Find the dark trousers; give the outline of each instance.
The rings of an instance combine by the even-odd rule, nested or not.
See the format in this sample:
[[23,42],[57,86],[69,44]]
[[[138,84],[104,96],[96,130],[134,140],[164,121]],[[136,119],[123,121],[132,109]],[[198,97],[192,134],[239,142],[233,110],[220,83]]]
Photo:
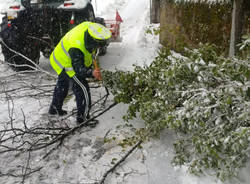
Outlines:
[[90,93],[89,86],[85,78],[78,77],[74,76],[75,77],[71,78],[67,75],[65,71],[62,71],[58,78],[54,91],[53,97],[51,105],[54,109],[61,110],[63,105],[64,100],[67,96],[70,84],[71,81],[72,83],[72,89],[74,94],[76,98],[77,112],[77,116],[80,117],[87,117],[88,114],[91,106],[91,98]]

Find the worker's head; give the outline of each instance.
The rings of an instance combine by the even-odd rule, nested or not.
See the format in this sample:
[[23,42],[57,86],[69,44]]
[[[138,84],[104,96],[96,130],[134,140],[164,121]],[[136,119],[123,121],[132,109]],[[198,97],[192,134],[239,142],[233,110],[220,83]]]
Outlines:
[[111,38],[111,34],[110,30],[103,26],[103,25],[96,23],[90,23],[90,24],[87,31],[85,33],[85,45],[86,49],[90,52],[93,52],[94,50],[103,46],[105,46],[106,43],[107,45],[107,41]]

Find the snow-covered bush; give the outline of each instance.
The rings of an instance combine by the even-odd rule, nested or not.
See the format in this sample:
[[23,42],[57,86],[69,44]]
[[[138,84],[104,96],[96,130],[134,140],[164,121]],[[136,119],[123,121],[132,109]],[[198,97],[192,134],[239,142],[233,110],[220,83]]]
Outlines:
[[250,34],[246,35],[243,35],[242,38],[243,42],[238,45],[239,46],[239,50],[243,52],[246,52],[247,58],[250,59]]
[[215,47],[210,45],[202,45],[196,50],[186,50],[184,54],[180,55],[167,49],[163,49],[151,65],[142,67],[136,66],[133,72],[116,71],[114,72],[104,71],[104,79],[105,85],[111,88],[117,102],[121,102],[129,104],[128,111],[125,120],[131,119],[139,115],[145,122],[146,130],[150,130],[151,135],[159,135],[161,130],[165,128],[171,129],[177,132],[181,137],[174,145],[176,153],[172,163],[179,165],[188,165],[191,172],[197,174],[206,171],[212,171],[222,180],[228,177],[236,176],[239,168],[243,166],[249,157],[250,137],[250,61],[225,58],[217,55]]

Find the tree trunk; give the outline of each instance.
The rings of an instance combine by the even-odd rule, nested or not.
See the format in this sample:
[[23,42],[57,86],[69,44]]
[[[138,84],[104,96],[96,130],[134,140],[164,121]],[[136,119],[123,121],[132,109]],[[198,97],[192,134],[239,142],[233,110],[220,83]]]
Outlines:
[[241,38],[242,31],[243,25],[244,9],[243,4],[244,0],[234,0],[232,16],[231,34],[230,38],[230,42],[229,57],[234,57],[238,50],[236,47],[236,45],[240,42]]
[[150,18],[150,23],[159,23],[160,21],[160,0],[150,0],[150,13],[151,11]]

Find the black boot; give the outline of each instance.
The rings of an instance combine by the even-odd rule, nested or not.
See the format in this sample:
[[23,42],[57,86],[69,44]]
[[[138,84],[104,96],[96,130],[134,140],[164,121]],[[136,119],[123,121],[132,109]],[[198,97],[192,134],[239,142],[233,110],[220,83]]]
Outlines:
[[84,115],[80,116],[77,116],[76,120],[78,125],[79,124],[80,124],[85,121],[89,119],[90,119],[89,113],[86,118]]
[[62,116],[67,114],[67,111],[66,111],[62,109],[57,109],[52,106],[50,106],[49,110],[49,114],[52,115],[57,115]]
[[80,124],[86,120],[84,117],[78,117],[76,118],[77,124]]

